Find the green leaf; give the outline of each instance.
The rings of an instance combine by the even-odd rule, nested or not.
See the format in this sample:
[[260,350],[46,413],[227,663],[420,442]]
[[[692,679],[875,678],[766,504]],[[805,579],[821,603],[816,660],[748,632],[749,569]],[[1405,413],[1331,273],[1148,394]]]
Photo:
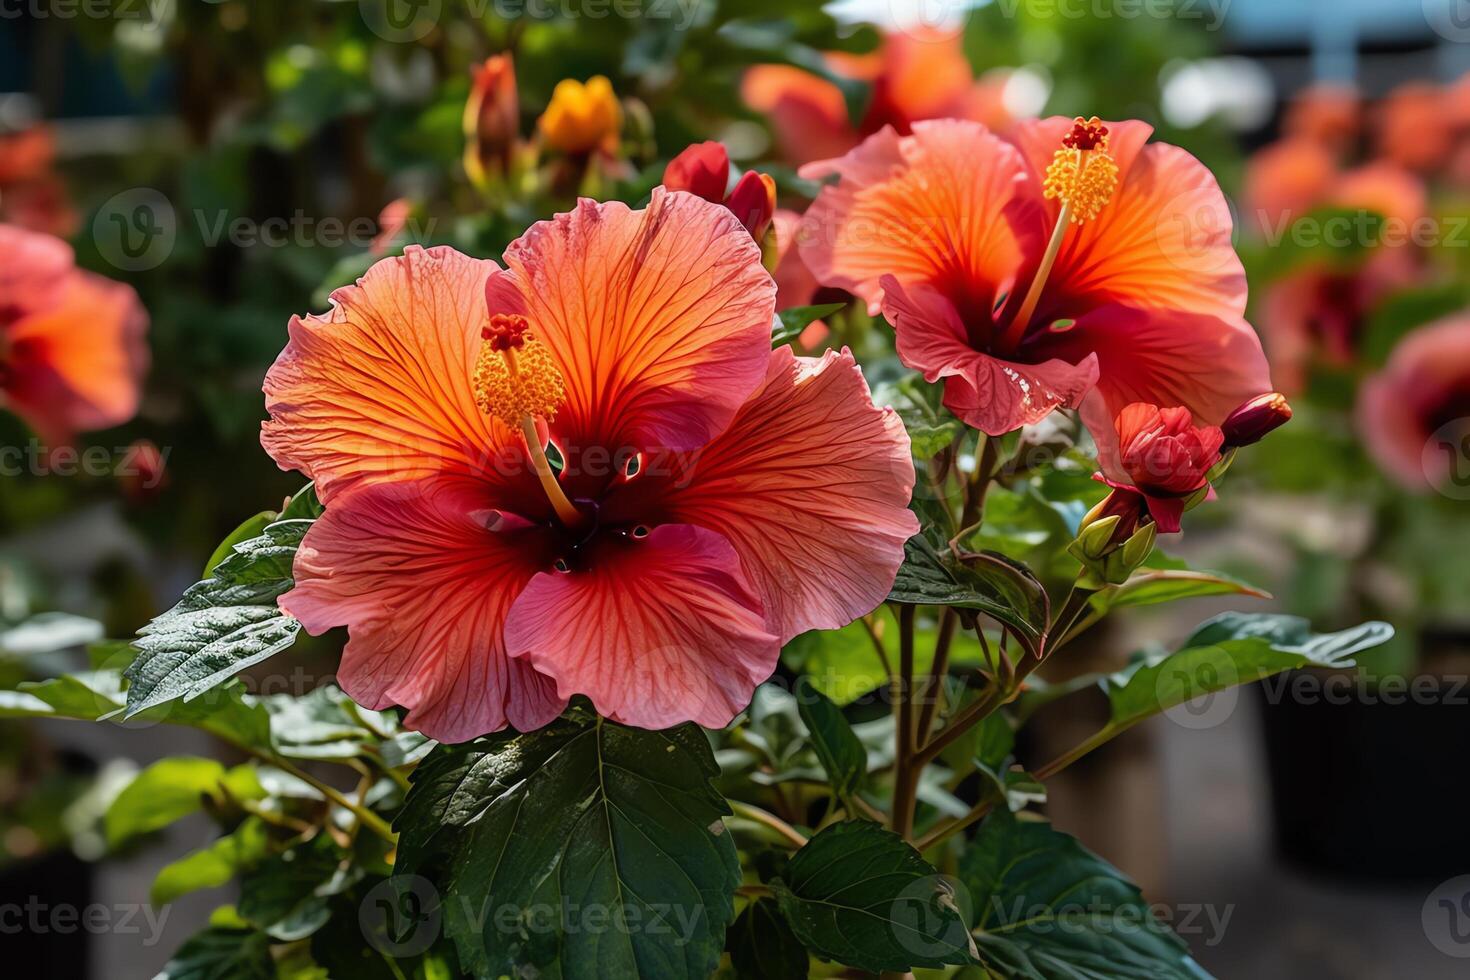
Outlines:
[[213,566],[211,576],[189,588],[175,606],[146,625],[134,642],[139,654],[125,672],[132,683],[127,694],[127,718],[169,700],[194,698],[248,667],[292,646],[301,624],[281,611],[276,599],[293,587],[292,564],[298,547],[320,507],[310,486],[290,502],[280,519],[266,526],[262,534],[234,544],[232,552]]
[[809,324],[839,311],[847,304],[841,303],[832,303],[788,308],[777,313],[772,335],[772,347],[779,347],[795,341]]
[[[0,691],[0,717],[52,717],[92,721],[109,718],[122,712],[125,702],[125,690],[120,670],[100,669],[61,676],[42,681],[21,683],[15,691]],[[193,701],[162,704],[134,717],[131,723],[142,724],[165,722],[199,728],[245,748],[260,748],[270,745],[270,720],[265,708],[247,698],[240,684],[230,683],[214,689]]]
[[142,771],[112,802],[104,816],[104,828],[109,844],[114,847],[131,837],[157,830],[200,809],[204,797],[218,797],[226,793],[235,799],[260,797],[262,791],[251,767],[245,764],[228,770],[216,760],[197,757],[176,756],[160,760]]
[[1246,614],[1230,612],[1208,621],[1176,652],[1139,656],[1124,669],[1107,678],[1104,685],[1111,704],[1111,727],[1125,726],[1215,691],[1255,681],[1284,670],[1307,666],[1334,667],[1350,666],[1354,654],[1385,643],[1394,635],[1391,625],[1372,621],[1337,633],[1316,634],[1304,618],[1277,614]]
[[266,510],[254,515],[243,522],[223,540],[219,544],[206,563],[202,577],[206,579],[212,576],[216,567],[234,552],[235,546],[262,535],[267,527],[279,518],[277,512]]
[[749,904],[737,918],[729,933],[728,946],[736,977],[740,980],[806,980],[809,974],[810,960],[807,952],[780,914],[776,902],[769,899],[760,899]]
[[1004,810],[987,818],[961,858],[959,874],[973,905],[980,960],[994,975],[1032,980],[1164,980],[1205,977],[1203,971],[1190,959],[1186,945],[1154,917],[1138,888],[1103,860],[1088,852],[1072,837],[1054,830],[1046,823],[1019,819]]
[[945,606],[978,611],[1014,628],[1025,641],[1038,638],[1043,622],[1044,589],[1025,568],[991,552],[973,556],[974,565],[962,562],[947,552],[942,553],[926,534],[917,534],[905,543],[905,558],[889,595],[890,601],[906,604]]
[[806,677],[797,680],[795,693],[801,718],[808,728],[812,744],[837,796],[846,800],[860,789],[867,769],[867,755],[864,747],[839,709],[828,699],[813,687]]
[[[478,976],[520,975],[533,969],[544,975],[655,977],[708,976],[719,961],[740,875],[734,847],[720,817],[731,811],[710,783],[719,773],[706,735],[694,724],[655,733],[607,722],[579,704],[557,721],[533,733],[506,732],[460,745],[438,745],[412,774],[413,786],[394,824],[400,833],[397,873],[429,875],[445,896],[446,930],[456,942],[464,968]],[[561,914],[545,915],[547,910],[594,909],[602,926],[589,928],[576,918],[566,927]]]
[[792,857],[782,877],[772,882],[780,908],[799,940],[820,957],[870,972],[906,972],[914,968],[972,963],[975,951],[950,884],[901,837],[871,821],[837,823],[818,833]]
[[269,838],[265,822],[254,816],[247,818],[230,834],[165,866],[156,876],[151,889],[150,900],[154,905],[165,905],[184,895],[197,890],[223,886],[243,871],[264,858],[268,852]]
[[154,980],[275,980],[276,975],[267,937],[259,932],[212,927],[197,934],[182,945]]
[[104,634],[103,625],[92,619],[60,612],[49,612],[35,615],[8,629],[0,631],[0,651],[19,656],[31,656],[65,650],[101,640]]
[[[237,907],[239,915],[274,939],[285,942],[295,941],[310,936],[330,918],[329,898],[345,884],[336,876],[342,856],[326,835],[321,835],[305,845],[287,850],[260,862],[242,878],[240,896]],[[362,871],[360,867],[355,870],[360,878]]]
[[1142,570],[1120,586],[1112,587],[1092,596],[1090,602],[1096,611],[1105,613],[1113,609],[1164,603],[1203,596],[1231,594],[1246,595],[1258,598],[1270,598],[1269,594],[1245,582],[1219,573],[1205,571],[1164,569],[1160,570]]

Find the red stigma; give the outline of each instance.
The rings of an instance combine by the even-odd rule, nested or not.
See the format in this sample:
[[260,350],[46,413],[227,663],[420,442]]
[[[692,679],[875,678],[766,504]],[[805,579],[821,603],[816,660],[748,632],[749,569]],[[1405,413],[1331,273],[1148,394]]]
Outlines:
[[1075,117],[1072,129],[1062,140],[1063,147],[1085,151],[1091,151],[1105,145],[1109,131],[1096,116],[1087,121],[1080,117]]
[[529,328],[528,320],[523,316],[516,314],[496,314],[491,316],[487,325],[482,328],[482,338],[489,343],[493,350],[500,352],[521,348],[525,342],[525,336]]

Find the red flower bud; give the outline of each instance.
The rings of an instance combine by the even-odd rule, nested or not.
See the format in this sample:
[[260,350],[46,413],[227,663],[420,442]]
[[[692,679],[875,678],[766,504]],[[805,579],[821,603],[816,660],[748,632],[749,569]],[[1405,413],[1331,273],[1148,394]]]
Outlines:
[[725,192],[729,178],[729,160],[727,150],[717,141],[707,141],[696,144],[692,144],[671,160],[664,173],[663,184],[669,190],[686,191],[714,203],[722,203],[725,199]]
[[772,221],[776,204],[776,186],[774,180],[767,174],[750,171],[743,175],[726,201],[726,205],[749,231],[754,239],[759,242]]
[[1224,435],[1224,445],[1227,449],[1253,445],[1266,435],[1291,419],[1293,414],[1285,396],[1278,392],[1268,392],[1247,401],[1229,415],[1222,424],[1221,428]]
[[519,139],[520,115],[515,72],[512,57],[508,53],[491,57],[474,69],[469,96],[465,106],[462,122],[466,143],[463,160],[466,170],[475,183],[481,183],[489,171],[504,170]]

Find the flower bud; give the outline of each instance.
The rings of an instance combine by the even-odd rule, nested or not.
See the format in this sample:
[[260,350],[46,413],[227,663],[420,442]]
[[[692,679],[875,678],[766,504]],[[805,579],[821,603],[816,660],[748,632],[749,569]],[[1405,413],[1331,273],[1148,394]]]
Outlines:
[[487,59],[474,70],[471,87],[462,118],[462,126],[466,142],[463,161],[467,173],[476,185],[484,183],[489,172],[506,170],[519,140],[520,116],[514,65],[510,54],[502,54]]
[[1082,561],[1097,560],[1106,556],[1113,547],[1113,538],[1121,519],[1120,515],[1110,515],[1096,520],[1081,530],[1073,546],[1073,554]]
[[766,174],[749,171],[740,178],[725,204],[748,230],[756,241],[760,241],[773,218],[776,204],[776,186],[773,178]]
[[1231,413],[1222,424],[1221,428],[1224,435],[1224,447],[1237,448],[1254,444],[1292,418],[1292,411],[1284,395],[1278,392],[1269,392],[1250,399]]
[[718,141],[707,141],[702,143],[692,144],[672,159],[666,167],[662,181],[667,190],[686,191],[713,203],[723,203],[729,179],[730,164],[727,151]]
[[538,127],[549,146],[568,154],[586,154],[598,149],[610,152],[616,148],[622,121],[622,111],[609,80],[601,75],[589,79],[585,84],[574,79],[564,79],[556,85],[549,104],[538,122]]

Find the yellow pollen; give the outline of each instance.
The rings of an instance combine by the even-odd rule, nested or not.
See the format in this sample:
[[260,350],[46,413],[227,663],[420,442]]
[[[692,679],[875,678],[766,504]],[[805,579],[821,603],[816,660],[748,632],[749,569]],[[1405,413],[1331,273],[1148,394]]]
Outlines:
[[1047,169],[1043,186],[1046,199],[1058,199],[1069,206],[1070,220],[1079,224],[1096,218],[1115,192],[1118,180],[1118,167],[1108,151],[1109,136],[1106,127],[1095,117],[1089,120],[1076,117],[1073,129],[1063,140],[1063,146],[1055,151],[1052,162]]
[[478,406],[484,412],[501,420],[515,430],[526,417],[552,420],[566,397],[563,380],[547,348],[530,335],[523,335],[519,347],[500,348],[491,337],[482,342],[473,377],[473,389]]

